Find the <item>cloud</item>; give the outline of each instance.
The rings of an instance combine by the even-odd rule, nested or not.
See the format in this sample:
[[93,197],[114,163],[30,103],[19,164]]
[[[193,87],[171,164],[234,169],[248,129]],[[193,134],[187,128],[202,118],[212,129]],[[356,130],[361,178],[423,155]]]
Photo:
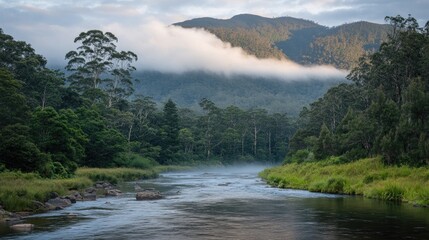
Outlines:
[[176,26],[167,26],[157,21],[151,21],[136,27],[128,27],[118,24],[114,24],[106,27],[106,30],[113,32],[119,39],[118,47],[122,50],[130,50],[135,52],[140,57],[136,67],[141,70],[153,70],[174,73],[181,73],[189,71],[204,71],[228,75],[242,75],[259,76],[289,80],[325,79],[340,78],[344,78],[347,73],[328,66],[319,66],[305,67],[292,62],[291,61],[270,59],[259,59],[244,52],[241,48],[233,47],[228,43],[224,43],[214,35],[201,29],[187,29]]

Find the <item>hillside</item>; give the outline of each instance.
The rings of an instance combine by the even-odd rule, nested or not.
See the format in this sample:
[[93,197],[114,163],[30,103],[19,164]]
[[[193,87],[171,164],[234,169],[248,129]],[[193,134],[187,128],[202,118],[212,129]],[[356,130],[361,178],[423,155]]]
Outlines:
[[225,20],[221,19],[207,18],[198,18],[174,24],[187,28],[203,28],[214,34],[224,41],[229,42],[234,46],[241,47],[250,54],[255,55],[260,58],[288,58],[301,64],[330,64],[342,69],[350,69],[356,65],[360,56],[378,49],[382,41],[386,39],[386,37],[390,26],[365,22],[359,22],[341,25],[337,27],[329,28],[308,20],[289,17],[269,18],[248,14],[241,14]]
[[233,105],[246,109],[255,108],[264,108],[271,112],[276,112],[287,113],[293,116],[297,116],[302,107],[319,98],[331,87],[338,84],[340,80],[319,81],[321,80],[288,82],[277,80],[243,76],[238,76],[230,77],[202,72],[191,72],[183,74],[170,74],[158,72],[138,72],[135,77],[140,80],[135,84],[136,94],[152,97],[157,102],[164,103],[170,98],[176,102],[180,107],[187,107],[197,111],[202,111],[198,104],[202,98],[208,98],[222,108]]

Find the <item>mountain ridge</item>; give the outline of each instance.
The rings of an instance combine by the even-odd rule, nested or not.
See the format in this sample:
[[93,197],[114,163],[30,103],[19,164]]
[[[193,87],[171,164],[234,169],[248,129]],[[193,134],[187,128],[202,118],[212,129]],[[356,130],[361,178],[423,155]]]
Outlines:
[[383,41],[387,40],[387,35],[390,29],[390,25],[373,23],[366,21],[361,21],[339,25],[331,28],[317,24],[314,21],[286,16],[285,17],[269,18],[251,14],[240,14],[227,19],[219,19],[207,17],[188,20],[172,24],[186,28],[202,28],[210,32],[215,35],[223,41],[228,42],[235,47],[240,47],[248,53],[261,58],[289,59],[303,65],[312,65],[319,64],[332,65],[338,68],[351,70],[357,64],[359,59],[362,55],[376,51]]

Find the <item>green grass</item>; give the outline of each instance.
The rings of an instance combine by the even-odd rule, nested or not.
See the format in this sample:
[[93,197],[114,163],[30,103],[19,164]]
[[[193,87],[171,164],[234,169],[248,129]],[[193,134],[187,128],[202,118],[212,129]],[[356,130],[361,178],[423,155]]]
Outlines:
[[51,192],[55,192],[61,195],[66,195],[70,189],[82,189],[92,185],[92,181],[87,178],[78,177],[67,179],[44,179],[36,174],[31,173],[9,172],[0,173],[0,203],[7,211],[34,211],[35,207],[32,201],[37,201],[44,202],[48,199]]
[[96,181],[107,181],[111,183],[116,184],[122,181],[130,181],[134,180],[143,179],[154,178],[158,176],[158,172],[153,169],[147,169],[125,168],[79,168],[76,172],[76,176],[81,177],[85,177],[90,179],[95,182]]
[[114,184],[125,181],[153,178],[157,177],[160,172],[184,170],[189,169],[188,167],[178,166],[155,166],[148,169],[124,168],[80,168],[77,170],[74,178],[64,179],[45,179],[34,173],[6,172],[0,173],[0,204],[5,210],[14,212],[21,211],[36,211],[33,201],[45,202],[49,199],[50,193],[55,192],[62,196],[67,195],[71,189],[81,191],[86,188],[92,186],[97,181],[107,181]]
[[429,206],[429,168],[425,167],[418,168],[414,168],[406,166],[384,166],[380,158],[371,158],[343,164],[339,163],[334,159],[316,162],[294,163],[289,164],[264,170],[259,175],[271,185],[282,188],[287,188],[304,189],[316,192],[364,195],[365,197],[400,202],[407,202],[415,204]]

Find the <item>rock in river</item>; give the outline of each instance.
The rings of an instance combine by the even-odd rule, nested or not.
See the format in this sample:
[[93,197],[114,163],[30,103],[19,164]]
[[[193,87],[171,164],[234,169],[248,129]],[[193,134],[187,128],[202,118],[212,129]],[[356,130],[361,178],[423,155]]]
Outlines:
[[151,190],[143,190],[145,191],[137,192],[136,195],[136,200],[140,200],[138,201],[145,200],[154,200],[161,199],[163,197],[160,192]]
[[57,197],[58,198],[50,199],[45,203],[55,206],[56,209],[62,209],[71,205],[72,204],[70,200],[65,198],[61,198]]
[[31,231],[34,227],[34,225],[32,224],[17,224],[10,226],[11,229],[16,231],[23,232],[27,232]]

